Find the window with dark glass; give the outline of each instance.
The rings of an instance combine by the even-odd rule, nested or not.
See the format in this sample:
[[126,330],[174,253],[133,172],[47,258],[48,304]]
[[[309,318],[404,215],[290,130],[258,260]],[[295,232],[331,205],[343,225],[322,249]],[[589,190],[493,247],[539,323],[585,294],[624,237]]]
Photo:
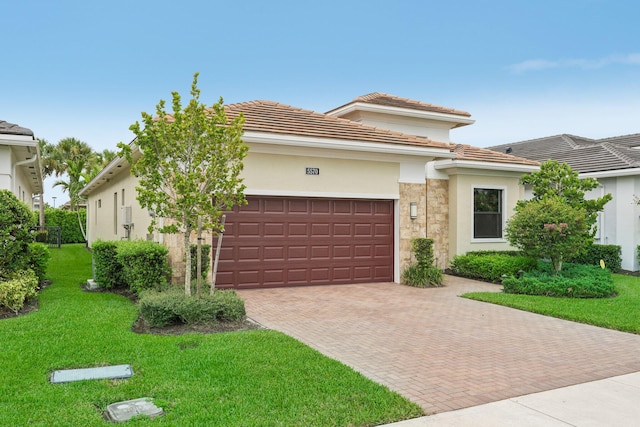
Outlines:
[[492,189],[474,188],[474,238],[502,238],[502,225],[503,205],[502,201],[503,197],[503,190],[499,189]]

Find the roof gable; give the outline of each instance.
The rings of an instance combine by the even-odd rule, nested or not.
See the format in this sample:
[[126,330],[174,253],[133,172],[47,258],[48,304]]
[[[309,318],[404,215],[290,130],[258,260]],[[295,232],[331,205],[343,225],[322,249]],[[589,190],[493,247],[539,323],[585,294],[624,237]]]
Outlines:
[[466,117],[471,117],[470,113],[463,111],[424,102],[418,101],[378,92],[374,92],[369,94],[357,97],[350,102],[334,109],[330,110],[327,114],[353,104],[360,103],[369,104],[406,109],[455,115]]

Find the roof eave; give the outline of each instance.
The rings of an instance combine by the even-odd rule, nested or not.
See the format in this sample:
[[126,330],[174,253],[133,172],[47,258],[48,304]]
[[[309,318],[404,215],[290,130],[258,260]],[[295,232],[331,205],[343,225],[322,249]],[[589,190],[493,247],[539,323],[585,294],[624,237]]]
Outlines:
[[530,173],[539,170],[539,166],[513,163],[487,162],[454,159],[437,160],[434,165],[435,169],[440,170],[445,170],[457,168],[462,169],[473,169],[488,170],[512,172],[525,173]]
[[264,143],[278,145],[340,150],[366,152],[384,154],[392,154],[425,157],[450,158],[456,156],[447,148],[431,147],[418,145],[368,142],[326,138],[306,137],[297,135],[277,134],[247,131],[243,136],[244,141],[250,143]]

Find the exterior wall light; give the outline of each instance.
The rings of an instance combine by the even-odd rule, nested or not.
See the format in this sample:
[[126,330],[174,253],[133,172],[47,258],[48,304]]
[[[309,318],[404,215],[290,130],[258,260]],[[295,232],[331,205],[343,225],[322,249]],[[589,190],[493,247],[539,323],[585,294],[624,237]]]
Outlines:
[[413,221],[414,220],[417,218],[417,203],[415,202],[410,202],[410,217]]

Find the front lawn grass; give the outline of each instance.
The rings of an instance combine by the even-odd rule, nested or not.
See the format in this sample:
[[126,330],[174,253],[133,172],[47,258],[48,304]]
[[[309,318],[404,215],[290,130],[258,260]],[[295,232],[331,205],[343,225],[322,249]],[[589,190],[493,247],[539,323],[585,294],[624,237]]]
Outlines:
[[640,334],[640,277],[613,274],[617,296],[609,298],[580,299],[576,298],[559,298],[498,293],[482,292],[469,293],[462,296],[467,298],[506,306],[532,312],[550,316],[632,333]]
[[[115,294],[82,292],[80,285],[90,277],[91,255],[82,245],[66,245],[61,250],[53,249],[48,276],[54,282],[39,295],[39,310],[23,316],[0,321],[0,379],[0,426],[28,425],[33,426],[110,425],[101,418],[108,405],[115,402],[150,396],[165,412],[165,416],[153,420],[140,418],[127,422],[128,426],[156,425],[179,426],[372,426],[423,415],[420,407],[397,394],[293,339],[276,331],[263,330],[207,335],[190,334],[178,336],[137,335],[130,330],[138,309],[128,299]],[[131,363],[135,375],[127,380],[91,380],[51,385],[50,376],[53,370]]]

